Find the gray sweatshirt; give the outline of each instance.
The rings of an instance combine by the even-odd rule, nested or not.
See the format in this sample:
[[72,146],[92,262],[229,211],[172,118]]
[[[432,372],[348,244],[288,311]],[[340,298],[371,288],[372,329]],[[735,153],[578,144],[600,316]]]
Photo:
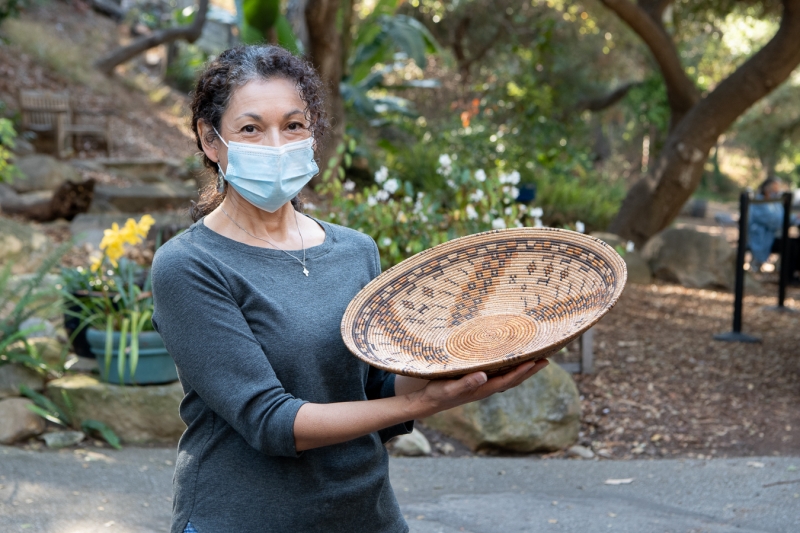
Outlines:
[[153,261],[154,325],[176,363],[185,394],[179,413],[188,426],[179,443],[174,482],[172,533],[181,533],[189,520],[200,533],[408,532],[389,481],[387,454],[382,442],[411,430],[410,422],[343,443],[297,453],[292,432],[296,413],[305,402],[326,403],[374,399],[394,396],[394,376],[364,364],[349,352],[341,339],[340,322],[349,300],[381,270],[377,247],[370,237],[337,225],[319,222],[327,234],[323,244],[306,249],[307,278],[300,263],[281,251],[250,246],[227,238],[207,228],[201,220],[160,248]]

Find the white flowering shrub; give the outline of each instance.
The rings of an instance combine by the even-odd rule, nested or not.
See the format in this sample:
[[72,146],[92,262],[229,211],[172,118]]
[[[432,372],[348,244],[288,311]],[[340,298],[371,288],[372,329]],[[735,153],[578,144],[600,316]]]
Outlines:
[[382,167],[374,174],[375,184],[358,190],[352,181],[342,181],[336,172],[326,173],[318,191],[330,197],[330,210],[327,214],[328,220],[359,230],[373,237],[380,249],[383,268],[387,268],[423,250],[456,237],[488,230],[541,224],[542,209],[533,209],[529,214],[527,207],[514,201],[518,195],[519,172],[503,173],[493,170],[461,168],[455,158],[445,154],[439,157],[437,173],[444,177],[446,186],[439,191],[425,192],[416,190],[411,183],[391,174],[387,167]]

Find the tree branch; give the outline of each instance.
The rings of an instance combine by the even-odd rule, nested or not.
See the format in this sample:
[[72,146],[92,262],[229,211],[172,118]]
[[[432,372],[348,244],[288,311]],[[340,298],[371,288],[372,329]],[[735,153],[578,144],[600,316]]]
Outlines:
[[709,150],[716,144],[720,135],[752,105],[784,82],[800,63],[800,0],[783,0],[783,14],[779,29],[768,43],[694,106],[674,128],[665,143],[651,174],[636,183],[629,192],[609,230],[640,244],[665,227],[677,216],[681,206],[696,188],[700,181]]
[[614,105],[627,95],[628,92],[634,87],[640,84],[642,82],[629,82],[619,87],[608,94],[598,98],[589,100],[585,100],[579,103],[577,107],[577,111],[589,110],[594,112],[603,110]]
[[[749,108],[776,88],[789,77],[792,72],[800,63],[800,0],[783,0],[784,11],[778,31],[767,44],[740,66],[694,107],[686,116],[686,124],[678,126],[686,136],[701,122],[704,126],[692,136],[703,138],[698,140],[701,144],[711,146],[716,143],[716,139],[729,128],[731,124]],[[705,124],[714,124],[706,128]]]
[[468,33],[471,17],[468,15],[460,19],[455,29],[452,47],[458,65],[462,83],[466,84],[468,80],[472,65],[476,62],[479,61],[489,52],[499,39],[503,31],[502,25],[498,25],[497,29],[493,36],[476,51],[471,57],[467,57],[464,41]]
[[664,10],[670,3],[665,0],[658,0],[643,4],[645,7],[638,6],[627,0],[601,0],[605,6],[617,14],[630,28],[634,30],[649,48],[660,69],[666,85],[668,99],[672,115],[670,130],[678,124],[685,113],[700,100],[700,93],[692,81],[686,74],[681,64],[679,56],[672,39],[663,26],[660,17]]
[[121,21],[125,18],[126,12],[120,6],[109,0],[89,0],[89,3],[93,10],[109,17],[117,21],[117,22]]
[[118,48],[96,62],[95,66],[102,72],[108,75],[112,73],[115,67],[129,60],[147,50],[156,46],[181,39],[193,43],[201,36],[206,17],[209,0],[199,0],[198,9],[191,24],[183,27],[161,29],[136,40],[128,45]]

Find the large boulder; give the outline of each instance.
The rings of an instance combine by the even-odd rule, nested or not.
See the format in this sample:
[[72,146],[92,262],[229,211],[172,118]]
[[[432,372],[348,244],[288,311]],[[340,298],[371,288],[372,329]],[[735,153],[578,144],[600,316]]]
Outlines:
[[66,393],[73,405],[75,416],[79,422],[89,419],[94,419],[104,423],[117,433],[123,442],[133,444],[162,443],[175,443],[179,439],[186,427],[179,415],[179,405],[184,396],[180,382],[164,385],[132,386],[120,386],[101,383],[97,378],[86,375],[72,375],[48,382],[46,395],[63,408],[65,407],[62,392]]
[[441,412],[424,420],[425,425],[438,430],[463,442],[474,450],[492,448],[520,452],[554,451],[565,448],[575,443],[578,437],[581,410],[578,390],[570,375],[553,362],[520,386],[482,400]]
[[20,396],[20,386],[25,385],[38,392],[43,390],[44,386],[44,380],[42,376],[36,372],[22,365],[11,363],[0,365],[0,398]]
[[11,444],[20,440],[41,434],[45,429],[45,423],[43,419],[28,409],[27,405],[33,405],[32,401],[26,398],[11,398],[0,400],[0,444]]
[[735,270],[735,250],[723,236],[711,234],[688,228],[669,228],[651,238],[646,244],[642,252],[644,259],[648,262],[655,277],[664,280],[692,288],[729,288],[733,285]]
[[623,258],[626,264],[627,272],[627,284],[633,284],[646,285],[651,283],[653,276],[648,262],[637,251],[632,251],[624,253]]
[[16,179],[10,186],[19,193],[48,190],[53,191],[57,189],[66,181],[81,181],[81,175],[73,166],[58,160],[51,156],[42,154],[32,154],[16,158],[15,164],[26,178]]
[[0,268],[9,263],[13,264],[11,271],[15,274],[35,271],[49,251],[53,250],[53,245],[48,237],[42,233],[28,226],[7,218],[0,217]]

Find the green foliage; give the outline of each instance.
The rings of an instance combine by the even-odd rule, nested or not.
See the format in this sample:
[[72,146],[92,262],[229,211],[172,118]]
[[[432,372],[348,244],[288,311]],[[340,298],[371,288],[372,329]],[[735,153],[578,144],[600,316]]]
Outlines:
[[187,93],[193,89],[199,74],[204,64],[208,59],[208,54],[194,44],[184,43],[175,43],[176,54],[170,63],[165,74],[166,79],[171,85],[179,90]]
[[[114,331],[120,333],[118,352],[119,376],[123,376],[126,365],[130,364],[130,376],[135,375],[139,354],[139,332],[152,330],[153,298],[151,288],[152,280],[149,269],[123,257],[125,244],[140,244],[155,221],[150,215],[143,215],[138,223],[132,218],[121,228],[115,223],[105,231],[103,240],[100,244],[103,255],[95,259],[89,270],[72,270],[67,277],[69,284],[62,287],[61,294],[68,307],[65,313],[81,320],[73,335],[90,326],[105,331],[105,365],[100,374],[107,381],[114,349],[113,344]],[[91,290],[73,290],[87,285]],[[127,345],[130,332],[130,346]]]
[[60,246],[48,255],[34,274],[21,278],[12,276],[12,263],[7,263],[0,273],[0,318],[0,341],[19,333],[22,322],[58,305],[58,289],[49,286],[44,281],[45,276],[54,268],[66,251],[69,245],[65,244]]
[[441,52],[438,43],[426,27],[412,17],[393,13],[397,3],[384,0],[378,2],[373,11],[358,24],[356,36],[347,64],[346,73],[340,85],[341,94],[348,108],[362,117],[374,119],[379,116],[389,120],[404,117],[417,117],[410,101],[394,94],[395,90],[411,87],[435,87],[439,85],[437,80],[409,80],[404,74],[414,64],[419,72],[425,68],[427,56]]
[[522,226],[528,211],[527,206],[515,203],[520,174],[493,171],[473,170],[460,164],[445,154],[439,158],[437,171],[447,185],[444,189],[430,192],[418,190],[411,182],[400,179],[383,166],[375,175],[375,184],[356,191],[355,182],[342,180],[343,170],[338,173],[326,171],[320,191],[331,198],[330,211],[327,215],[331,221],[365,232],[375,240],[380,250],[383,269],[387,268],[421,251],[456,237],[493,229]]
[[259,32],[262,38],[274,27],[280,14],[280,0],[243,0],[242,5],[242,13],[244,23]]
[[0,24],[7,18],[19,16],[20,12],[29,4],[29,0],[0,0]]
[[[63,426],[78,429],[78,425],[74,413],[73,404],[66,391],[62,390],[62,399],[66,409],[62,408],[45,396],[36,392],[23,384],[19,387],[22,395],[32,400],[35,404],[27,406],[30,411],[51,422]],[[116,449],[121,449],[120,440],[114,431],[102,422],[92,419],[86,419],[80,423],[80,429],[88,434],[97,434]]]
[[257,44],[271,41],[270,34],[273,30],[279,45],[298,55],[302,55],[301,44],[296,37],[289,21],[281,11],[281,0],[238,0],[236,4],[239,15],[240,37],[243,43],[250,44]]
[[427,54],[433,54],[439,52],[439,45],[426,27],[416,20],[408,16],[402,15],[391,15],[381,14],[374,19],[366,22],[356,41],[354,50],[349,61],[350,81],[358,82],[366,78],[371,73],[374,66],[378,64],[385,64],[394,62],[396,52],[401,52],[406,57],[414,61],[418,67],[425,68]]
[[[10,119],[0,117],[0,183],[10,183],[15,179],[22,178],[23,176],[17,167],[12,164],[13,155],[12,151],[16,145],[17,133],[14,128],[12,121]],[[2,101],[0,103],[0,111],[5,107]]]
[[[63,370],[63,365],[55,367],[47,364],[42,358],[34,344],[28,342],[27,337],[41,330],[42,326],[21,329],[25,321],[38,315],[59,308],[58,288],[50,286],[43,281],[65,253],[69,245],[60,246],[48,255],[34,274],[23,277],[12,277],[12,263],[7,263],[0,273],[0,365],[11,363],[21,364],[43,375],[52,374]],[[66,354],[64,350],[61,358],[62,362]]]

